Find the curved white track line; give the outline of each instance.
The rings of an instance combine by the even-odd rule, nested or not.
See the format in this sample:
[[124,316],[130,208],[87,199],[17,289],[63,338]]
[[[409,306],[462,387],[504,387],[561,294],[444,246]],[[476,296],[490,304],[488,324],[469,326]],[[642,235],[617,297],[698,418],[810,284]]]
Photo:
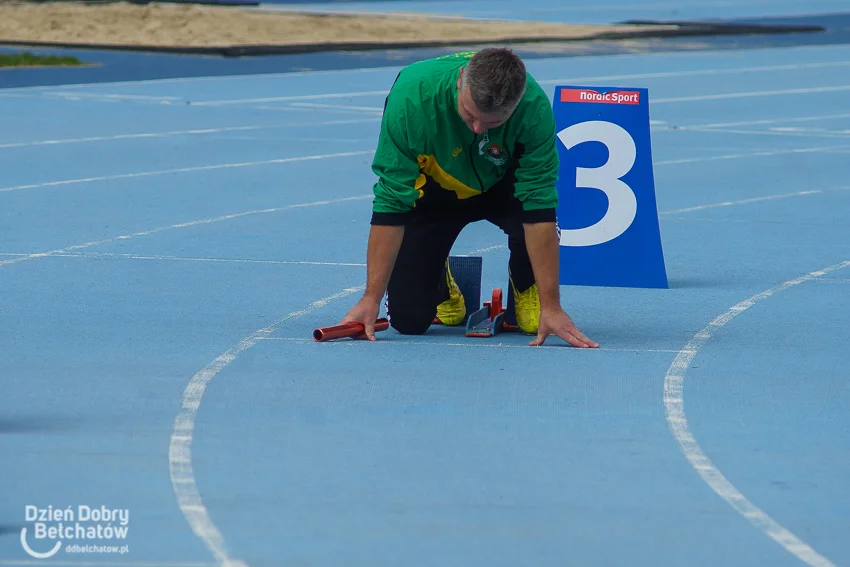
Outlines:
[[192,377],[184,392],[180,409],[175,421],[170,443],[169,456],[169,470],[173,488],[180,508],[194,533],[201,539],[214,556],[219,565],[226,567],[247,567],[244,562],[230,557],[221,534],[213,522],[202,500],[195,481],[191,455],[191,449],[196,415],[207,387],[214,377],[241,354],[255,345],[259,340],[269,337],[282,324],[291,319],[303,316],[336,300],[365,289],[365,285],[346,289],[341,292],[319,300],[302,310],[291,313],[268,326],[253,333],[222,354]]
[[[234,560],[227,555],[220,533],[210,519],[202,503],[194,481],[190,452],[191,436],[176,434],[178,430],[191,432],[194,427],[194,414],[198,410],[190,404],[185,408],[185,401],[195,395],[198,404],[204,389],[211,379],[237,356],[259,341],[268,339],[269,329],[275,328],[286,320],[303,315],[329,301],[353,293],[347,290],[313,304],[305,310],[293,313],[269,327],[258,331],[229,350],[193,377],[184,393],[184,404],[176,421],[171,440],[169,458],[172,481],[177,493],[179,485],[183,485],[178,494],[184,494],[184,500],[180,507],[188,519],[194,518],[193,530],[202,538],[205,533],[210,539],[204,540],[213,552],[220,564],[236,567],[245,564]],[[358,196],[282,207],[250,211],[176,224],[100,240],[83,243],[49,251],[24,255],[8,260],[0,260],[0,267],[39,258],[67,255],[76,251],[98,245],[150,235],[169,230],[206,224],[258,214],[264,214],[370,198],[372,194]],[[676,377],[671,374],[672,366],[665,380],[665,403],[668,407],[668,421],[670,421],[670,408],[674,403],[671,397],[668,404],[667,383],[675,384]],[[679,354],[674,364],[683,363],[685,369],[695,354],[695,349],[687,361],[682,358],[695,341],[691,341]],[[498,245],[474,251],[469,254],[485,253],[505,246]],[[192,422],[181,421],[180,416],[192,415]],[[684,376],[684,369],[679,378],[679,389]],[[673,214],[683,211],[675,210],[660,213]],[[740,202],[703,206],[709,207],[739,203]],[[813,191],[799,194],[815,194],[819,192]],[[683,402],[680,412],[684,420]],[[850,265],[849,261],[838,268]],[[828,269],[814,277],[827,273]],[[689,433],[685,421],[685,432]],[[789,194],[775,197],[793,196]],[[790,282],[786,286],[795,284]]]
[[712,321],[692,338],[690,342],[678,353],[664,378],[664,404],[668,426],[689,462],[709,487],[756,527],[802,561],[813,567],[835,567],[832,562],[819,554],[812,548],[774,520],[744,496],[713,464],[702,450],[689,428],[684,409],[683,385],[686,372],[700,348],[711,338],[713,333],[758,302],[799,284],[807,282],[839,269],[850,267],[850,261],[845,261],[791,280],[753,296],[735,305]]
[[[191,461],[191,449],[196,415],[203,396],[209,384],[216,375],[239,356],[260,341],[272,339],[271,335],[286,321],[305,315],[334,301],[366,289],[364,285],[343,290],[343,291],[319,300],[300,311],[293,312],[268,326],[255,332],[229,349],[192,377],[184,392],[181,407],[175,422],[170,444],[169,465],[172,484],[180,508],[193,531],[204,543],[221,567],[248,567],[243,561],[230,557],[222,535],[211,519],[198,490]],[[472,251],[468,255],[484,253],[505,247],[500,245]]]

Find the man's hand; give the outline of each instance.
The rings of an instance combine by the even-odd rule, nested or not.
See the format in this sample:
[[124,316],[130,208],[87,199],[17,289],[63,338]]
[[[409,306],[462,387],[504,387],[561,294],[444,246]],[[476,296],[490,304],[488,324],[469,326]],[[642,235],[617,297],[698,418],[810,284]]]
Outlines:
[[573,346],[583,348],[598,348],[598,344],[586,337],[575,325],[560,305],[559,270],[559,245],[555,223],[545,223],[524,224],[527,248],[538,287],[541,307],[537,338],[528,346],[539,346],[544,344],[546,337],[553,335],[558,336]]
[[367,280],[366,289],[363,296],[353,308],[346,315],[340,323],[357,322],[362,323],[365,328],[365,338],[371,341],[375,341],[375,324],[380,308],[380,303],[384,296],[404,234],[404,228],[400,226],[391,226],[373,225],[370,230],[367,253]]
[[340,323],[358,322],[363,324],[365,328],[365,338],[371,341],[375,341],[375,324],[380,308],[380,302],[368,296],[364,295],[358,302],[346,315]]
[[572,346],[580,348],[599,348],[598,344],[587,337],[579,330],[566,312],[561,309],[549,310],[541,311],[537,337],[529,343],[529,346],[539,346],[543,345],[547,337],[551,335],[557,336],[564,340]]

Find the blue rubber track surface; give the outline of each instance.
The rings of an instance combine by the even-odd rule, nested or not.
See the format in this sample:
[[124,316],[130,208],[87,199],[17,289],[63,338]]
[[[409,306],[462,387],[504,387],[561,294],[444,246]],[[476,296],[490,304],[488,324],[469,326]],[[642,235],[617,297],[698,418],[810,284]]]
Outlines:
[[[73,537],[45,564],[142,566],[421,565],[849,565],[850,364],[850,182],[846,176],[850,147],[850,47],[835,45],[528,59],[528,68],[550,93],[561,83],[649,88],[656,192],[670,290],[562,287],[562,305],[600,350],[576,350],[553,338],[536,350],[519,334],[467,340],[460,329],[436,327],[420,338],[384,331],[377,342],[314,343],[312,329],[337,322],[363,291],[373,175],[370,169],[385,94],[399,67],[11,88],[0,90],[0,354],[0,448],[4,493],[0,505],[0,565],[29,565],[36,561],[21,548],[22,527],[32,550],[47,552],[54,540],[36,538],[25,507],[64,509],[85,505],[129,510],[128,553],[68,553]],[[478,223],[463,232],[452,253],[482,255],[484,290],[505,286],[507,250],[500,230]]]

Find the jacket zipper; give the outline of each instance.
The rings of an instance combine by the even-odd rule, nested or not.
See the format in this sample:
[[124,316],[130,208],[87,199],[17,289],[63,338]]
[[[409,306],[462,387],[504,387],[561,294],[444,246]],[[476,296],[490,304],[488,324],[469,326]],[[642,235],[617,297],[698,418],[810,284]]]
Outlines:
[[470,157],[470,163],[474,173],[478,181],[480,190],[483,192],[484,190],[483,183],[478,172],[474,162],[474,155],[475,141],[478,135],[474,134],[472,144],[471,144],[469,153]]

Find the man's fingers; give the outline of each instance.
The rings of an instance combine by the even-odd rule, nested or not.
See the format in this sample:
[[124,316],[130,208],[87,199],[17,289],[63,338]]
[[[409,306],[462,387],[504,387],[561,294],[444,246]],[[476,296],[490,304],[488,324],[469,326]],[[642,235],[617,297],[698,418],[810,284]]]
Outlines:
[[554,327],[550,327],[542,320],[536,338],[527,344],[530,346],[542,346],[548,336],[553,335],[562,339],[570,345],[579,348],[598,348],[599,345],[584,335],[574,324],[569,321]]
[[583,348],[597,348],[599,345],[591,341],[580,332],[576,330],[572,331],[568,331],[559,336],[574,347]]
[[365,327],[366,338],[371,341],[375,341],[376,340],[375,333],[375,325],[376,324],[372,323],[370,324],[366,324]]
[[555,334],[562,339],[573,347],[582,348],[598,348],[599,345],[589,339],[574,326],[571,328],[567,328]]
[[563,334],[559,336],[572,346],[579,348],[587,348],[590,346],[568,332]]
[[548,330],[541,326],[538,330],[538,333],[535,339],[530,342],[528,346],[540,346],[544,344],[546,338],[549,334]]
[[598,348],[599,344],[593,341],[586,336],[580,331],[577,328],[572,334],[580,341],[589,348]]
[[580,331],[575,325],[572,325],[566,329],[565,333],[569,338],[565,337],[561,335],[562,338],[574,346],[588,348],[598,348],[598,344],[591,340]]

